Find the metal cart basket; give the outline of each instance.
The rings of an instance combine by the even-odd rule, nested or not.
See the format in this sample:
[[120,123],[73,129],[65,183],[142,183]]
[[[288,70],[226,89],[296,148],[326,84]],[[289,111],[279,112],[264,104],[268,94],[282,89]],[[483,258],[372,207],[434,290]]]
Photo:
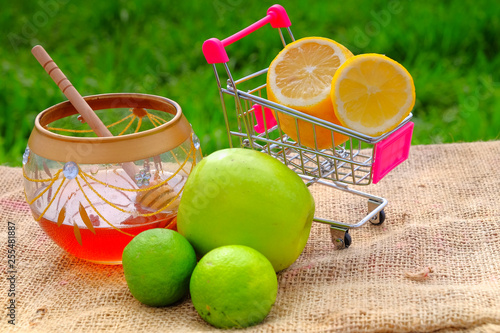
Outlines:
[[[206,40],[203,46],[203,52],[208,63],[212,64],[219,91],[230,146],[233,147],[233,138],[238,138],[239,145],[266,153],[276,158],[293,170],[310,185],[315,183],[331,187],[367,199],[368,207],[366,216],[356,223],[352,224],[315,217],[314,221],[329,224],[333,242],[338,249],[347,248],[351,243],[349,229],[359,227],[369,221],[373,224],[382,224],[385,219],[384,207],[389,203],[386,199],[353,189],[348,185],[366,185],[377,182],[398,165],[408,158],[413,129],[412,114],[405,118],[397,128],[378,137],[371,137],[285,106],[266,99],[266,78],[268,67],[238,79],[234,78],[228,65],[229,58],[224,48],[269,23],[271,27],[277,29],[283,46],[287,44],[282,29],[287,30],[290,41],[295,41],[290,28],[291,24],[285,9],[278,4],[269,8],[265,17],[237,33],[223,40],[213,38]],[[297,133],[295,141],[283,132],[280,122],[281,116],[293,117]],[[301,144],[301,128],[310,125],[314,138],[314,149]],[[323,136],[326,130],[331,134],[331,148],[319,149],[316,136],[320,130]],[[223,88],[217,66],[223,66],[227,75],[227,85]],[[335,138],[340,134],[347,136],[347,141],[341,144],[335,144]],[[232,101],[227,103],[228,96]]]

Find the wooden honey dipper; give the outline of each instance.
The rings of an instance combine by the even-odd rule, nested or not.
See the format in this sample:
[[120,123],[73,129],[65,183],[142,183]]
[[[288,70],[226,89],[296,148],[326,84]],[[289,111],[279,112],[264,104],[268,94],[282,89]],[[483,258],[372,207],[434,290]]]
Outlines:
[[[99,137],[112,137],[113,135],[85,100],[68,79],[41,45],[38,45],[32,48],[32,53],[38,61],[68,99],[84,120]],[[137,193],[136,201],[143,206],[158,210],[167,205],[176,195],[172,188],[167,183],[147,191],[142,191]],[[135,184],[135,176],[139,171],[137,166],[132,162],[125,162],[121,164],[123,169]],[[172,204],[170,208],[175,208],[176,204]],[[149,186],[151,187],[155,185],[153,181]]]

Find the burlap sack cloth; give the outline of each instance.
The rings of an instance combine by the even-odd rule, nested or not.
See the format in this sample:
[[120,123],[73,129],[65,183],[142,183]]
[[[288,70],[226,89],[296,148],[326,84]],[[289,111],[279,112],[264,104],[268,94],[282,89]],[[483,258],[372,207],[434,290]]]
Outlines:
[[[347,250],[334,250],[327,225],[314,223],[310,239],[301,257],[288,269],[278,274],[279,286],[277,301],[264,322],[247,330],[256,332],[273,331],[320,332],[324,331],[355,332],[466,331],[481,332],[500,332],[500,141],[494,142],[421,146],[412,146],[410,159],[393,171],[378,184],[356,189],[387,198],[390,204],[386,207],[387,221],[380,226],[368,225],[351,230],[354,244]],[[1,228],[0,232],[2,280],[0,295],[3,313],[8,300],[8,285],[5,277],[7,258],[7,221],[15,222],[17,239],[16,326],[8,325],[6,316],[2,316],[0,331],[81,332],[106,331],[208,331],[215,330],[198,316],[189,298],[172,307],[152,308],[141,304],[129,294],[121,266],[103,266],[76,259],[59,248],[45,235],[31,216],[23,195],[21,169],[0,167]],[[366,200],[353,197],[319,185],[310,187],[317,202],[317,216],[353,223],[366,214]]]

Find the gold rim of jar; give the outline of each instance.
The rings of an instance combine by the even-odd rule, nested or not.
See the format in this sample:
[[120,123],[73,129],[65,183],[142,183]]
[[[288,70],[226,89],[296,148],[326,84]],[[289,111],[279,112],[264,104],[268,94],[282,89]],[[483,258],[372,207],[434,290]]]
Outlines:
[[28,141],[28,146],[32,152],[44,158],[56,161],[92,164],[120,163],[139,160],[162,154],[177,147],[189,138],[192,131],[191,126],[183,114],[180,106],[174,101],[167,98],[153,95],[134,93],[110,93],[83,97],[93,110],[121,108],[143,108],[166,112],[175,115],[170,121],[152,129],[136,133],[111,137],[74,137],[57,134],[45,129],[47,125],[55,121],[78,113],[71,103],[67,101],[54,105],[43,111],[36,117],[34,128]]

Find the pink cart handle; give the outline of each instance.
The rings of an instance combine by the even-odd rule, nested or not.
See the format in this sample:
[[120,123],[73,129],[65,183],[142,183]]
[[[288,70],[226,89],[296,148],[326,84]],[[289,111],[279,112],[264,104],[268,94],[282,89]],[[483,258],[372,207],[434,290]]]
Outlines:
[[240,31],[231,36],[221,41],[216,38],[212,38],[205,41],[202,48],[205,58],[209,64],[220,63],[224,63],[230,61],[226,52],[225,47],[239,40],[262,27],[268,23],[270,23],[273,28],[285,28],[291,26],[290,20],[284,8],[280,5],[272,5],[267,11],[267,15],[263,18]]

